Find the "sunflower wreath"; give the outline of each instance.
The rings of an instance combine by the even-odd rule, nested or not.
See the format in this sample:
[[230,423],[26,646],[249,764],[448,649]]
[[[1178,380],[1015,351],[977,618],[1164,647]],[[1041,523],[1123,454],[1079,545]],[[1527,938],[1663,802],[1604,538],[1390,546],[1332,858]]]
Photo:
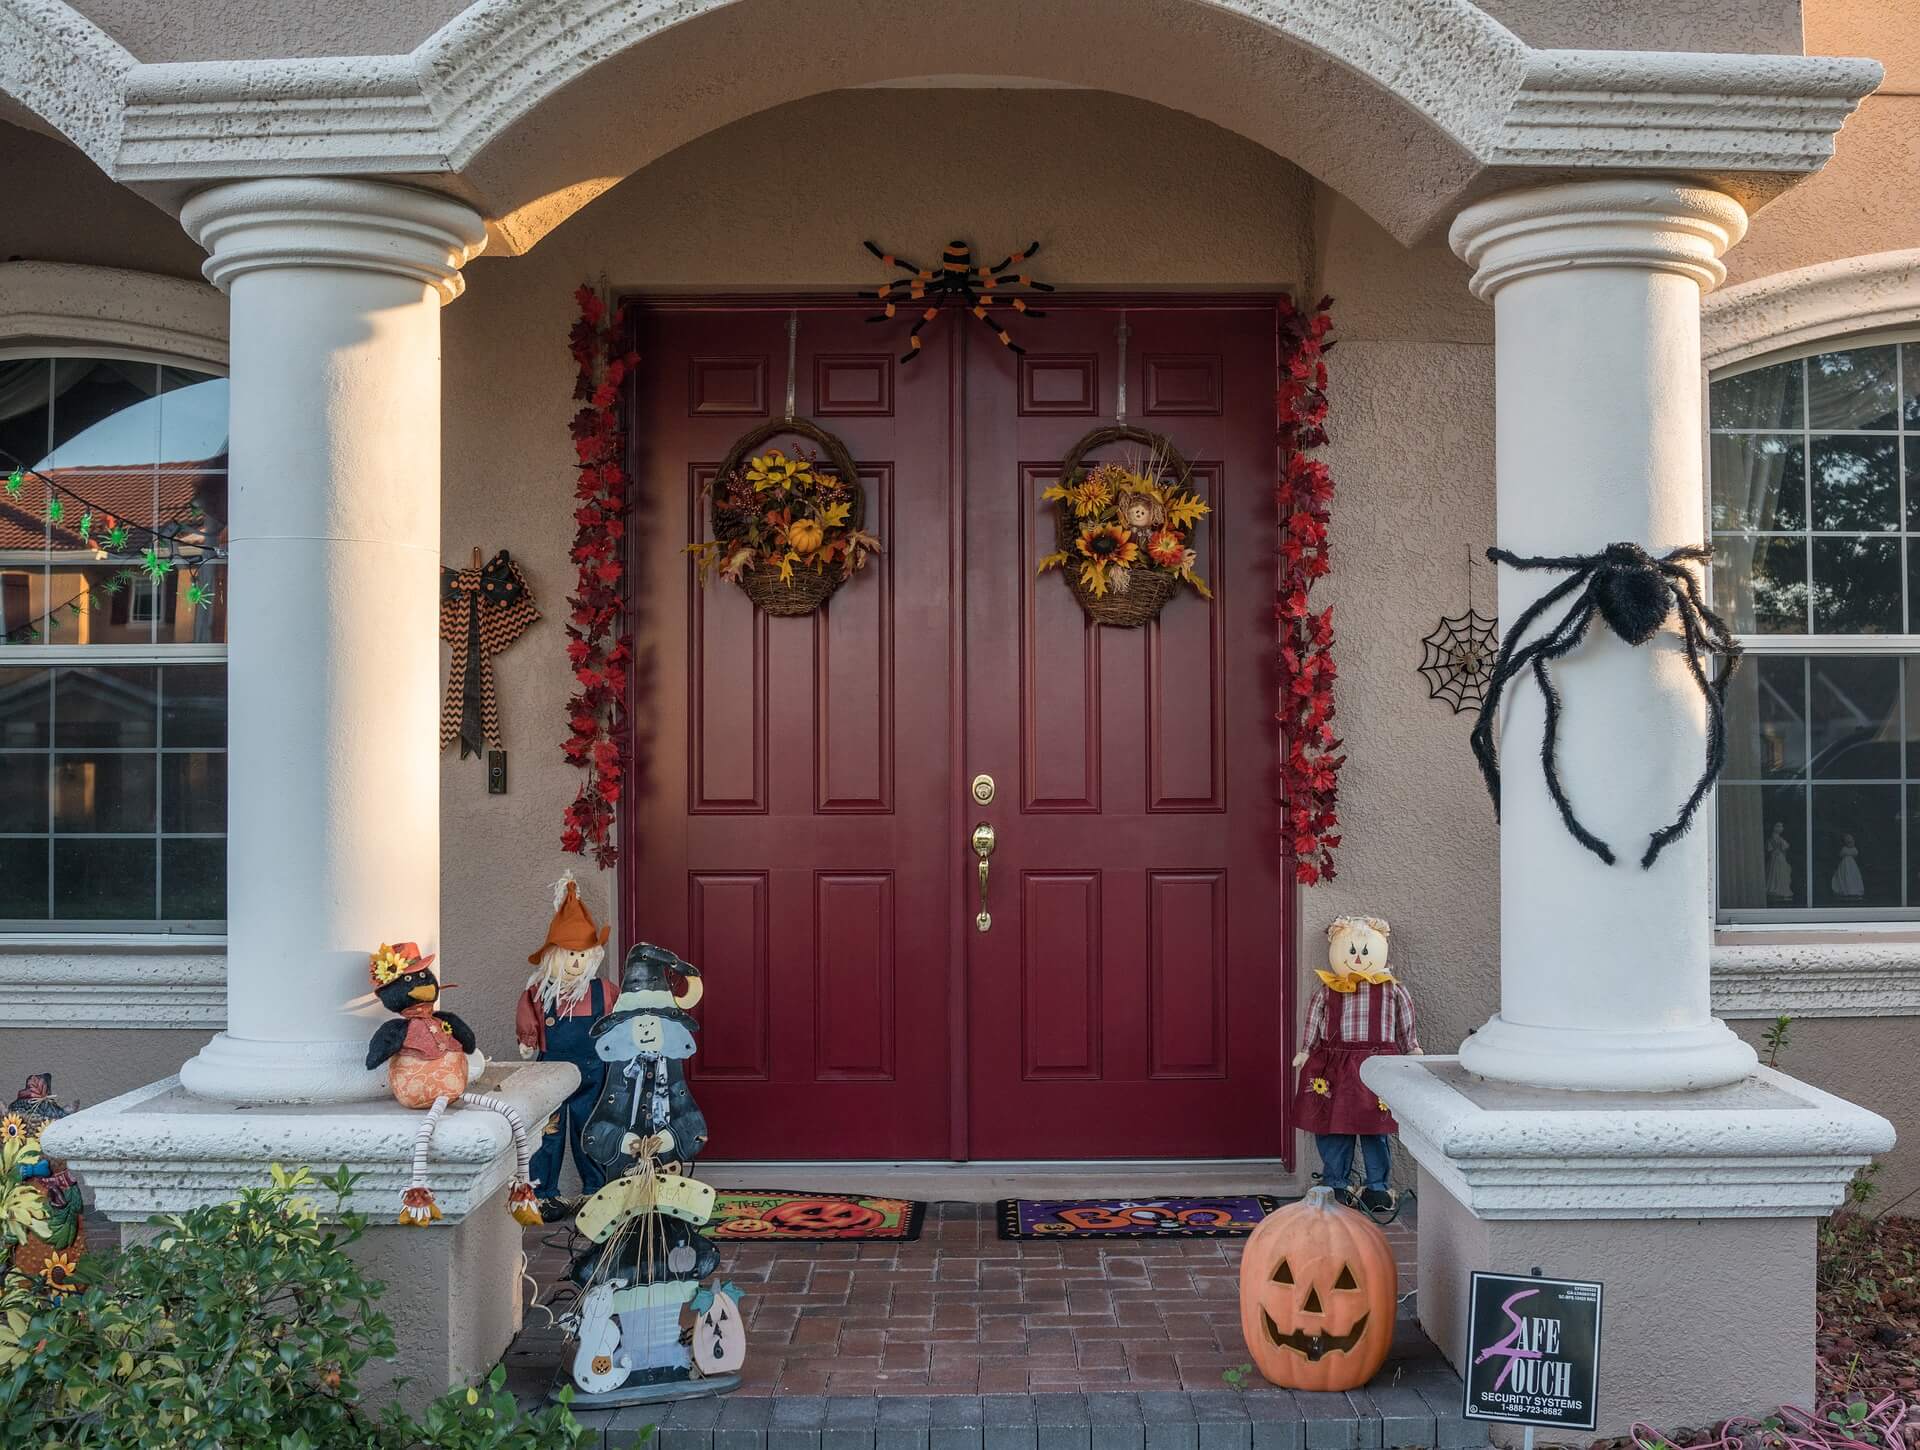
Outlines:
[[[1038,572],[1061,568],[1069,589],[1089,617],[1099,624],[1135,629],[1154,620],[1183,582],[1208,599],[1212,592],[1195,571],[1194,530],[1211,508],[1192,489],[1192,467],[1165,436],[1121,424],[1093,430],[1078,441],[1062,462],[1059,482],[1044,489],[1041,498],[1055,503],[1056,550],[1039,561]],[[1136,451],[1123,460],[1086,465],[1088,454],[1116,443],[1136,444]]]
[[[801,616],[815,612],[882,547],[864,528],[865,497],[853,456],[837,436],[804,419],[778,419],[751,429],[733,444],[709,486],[712,538],[689,546],[703,583],[715,575],[738,583],[755,605],[775,616]],[[789,436],[806,440],[819,451],[754,450],[775,439]]]

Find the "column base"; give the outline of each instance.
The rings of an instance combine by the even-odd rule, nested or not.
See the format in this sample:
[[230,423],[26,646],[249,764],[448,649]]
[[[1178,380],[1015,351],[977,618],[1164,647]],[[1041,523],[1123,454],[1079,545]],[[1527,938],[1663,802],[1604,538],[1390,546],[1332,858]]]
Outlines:
[[[1455,1368],[1464,1369],[1469,1277],[1474,1269],[1599,1281],[1606,1285],[1598,1437],[1624,1436],[1636,1419],[1665,1430],[1812,1400],[1814,1360],[1815,1220],[1838,1205],[1855,1170],[1894,1145],[1892,1126],[1878,1116],[1763,1067],[1734,1085],[1689,1093],[1566,1093],[1488,1082],[1468,1072],[1460,1058],[1374,1058],[1362,1078],[1393,1107],[1404,1144],[1418,1164],[1418,1318]],[[1520,1429],[1492,1425],[1496,1443],[1518,1444]]]
[[[497,1113],[454,1107],[440,1121],[428,1162],[428,1180],[444,1218],[428,1228],[399,1227],[394,1221],[411,1173],[413,1143],[422,1115],[385,1098],[378,1102],[250,1108],[193,1095],[174,1077],[76,1113],[48,1127],[42,1140],[48,1154],[68,1160],[98,1211],[121,1225],[143,1226],[148,1218],[230,1200],[243,1188],[268,1184],[272,1163],[330,1173],[341,1164],[363,1175],[341,1210],[366,1215],[372,1226],[355,1254],[388,1287],[380,1308],[394,1320],[400,1351],[391,1374],[412,1379],[401,1396],[417,1406],[491,1366],[518,1330],[520,1315],[520,1228],[505,1208],[505,1189],[515,1170],[510,1130]],[[490,1067],[472,1086],[516,1107],[535,1147],[544,1123],[580,1082],[577,1068],[563,1062]],[[362,1386],[377,1397],[388,1377],[372,1366]],[[311,1195],[323,1217],[335,1214],[328,1194]]]
[[1462,1044],[1458,1059],[1469,1072],[1486,1079],[1561,1091],[1662,1093],[1691,1091],[1741,1082],[1754,1072],[1758,1061],[1754,1049],[1716,1018],[1697,1028],[1675,1031],[1607,1032],[1521,1025],[1496,1015]]
[[223,1031],[210,1040],[199,1053],[181,1066],[178,1082],[192,1096],[228,1103],[274,1105],[365,1102],[389,1097],[385,1067],[370,1070],[365,1067],[366,1048],[363,1043],[279,1041],[239,1038]]

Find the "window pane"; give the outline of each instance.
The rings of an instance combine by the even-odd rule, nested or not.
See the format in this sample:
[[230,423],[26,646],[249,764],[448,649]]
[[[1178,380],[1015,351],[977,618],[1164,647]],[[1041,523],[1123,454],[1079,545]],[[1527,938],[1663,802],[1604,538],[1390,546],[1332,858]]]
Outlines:
[[1827,785],[1813,787],[1813,894],[1815,906],[1841,908],[1901,906],[1902,787],[1891,785]]
[[1812,596],[1814,632],[1826,634],[1847,633],[1875,634],[1898,631],[1902,617],[1902,587],[1899,540],[1891,538],[1819,538],[1812,539]]
[[1712,584],[1715,607],[1735,633],[1779,633],[1802,634],[1808,632],[1807,544],[1803,536],[1719,537],[1714,539],[1715,555]]
[[162,919],[208,923],[224,920],[226,912],[225,894],[226,844],[223,839],[168,839],[162,844]]
[[24,752],[20,753],[0,753],[0,833],[34,832],[45,833],[48,829],[48,755]]
[[19,921],[45,921],[48,916],[48,841],[43,838],[0,838],[0,920]]
[[45,748],[49,743],[50,671],[36,668],[0,668],[0,748]]
[[154,920],[155,916],[155,840],[151,837],[112,838],[54,838],[54,914],[57,918],[80,921]]
[[1804,425],[1802,406],[1802,363],[1796,360],[1713,381],[1710,391],[1711,426],[1716,429],[1801,429]]
[[1903,345],[1903,374],[1905,382],[1904,417],[1908,427],[1920,427],[1920,343],[1910,343]]
[[1896,347],[1880,346],[1822,354],[1808,362],[1809,424],[1813,429],[1892,429],[1896,422]]
[[228,380],[171,367],[161,367],[160,434],[157,461],[165,468],[190,464],[223,469],[226,465],[228,418]]
[[58,673],[55,700],[55,744],[67,748],[102,747],[126,748],[153,747],[156,743],[157,680],[155,668],[141,666],[65,668]]
[[224,748],[226,744],[227,679],[225,665],[170,666],[164,674],[163,745],[169,748],[194,747]]
[[1841,436],[1815,436],[1812,441],[1811,498],[1813,529],[1823,531],[1849,531],[1896,530],[1899,526],[1899,457],[1897,437]]
[[1900,661],[1892,657],[1814,657],[1811,662],[1810,705],[1814,773],[1815,778],[1869,780],[1899,779],[1902,771]]
[[1792,531],[1805,528],[1806,457],[1801,434],[1714,434],[1711,441],[1712,526],[1716,530]]
[[222,833],[226,830],[227,777],[225,753],[168,753],[162,757],[162,830],[168,832],[199,832]]
[[54,359],[53,446],[42,466],[50,469],[132,467],[150,470],[158,456],[160,411],[157,401],[158,367],[152,363],[117,360]]
[[54,768],[55,832],[151,833],[154,829],[156,757],[150,754],[116,754],[90,755],[56,754]]
[[1806,769],[1807,725],[1805,694],[1806,657],[1758,654],[1744,658],[1729,684],[1726,696],[1728,723],[1727,761],[1723,774],[1727,780],[1760,780],[1798,776]]
[[1808,906],[1806,834],[1806,786],[1719,785],[1718,789],[1719,904],[1723,910],[1783,909]]
[[49,360],[42,358],[0,361],[0,451],[0,473],[36,462],[46,453],[49,442],[49,392],[52,374]]

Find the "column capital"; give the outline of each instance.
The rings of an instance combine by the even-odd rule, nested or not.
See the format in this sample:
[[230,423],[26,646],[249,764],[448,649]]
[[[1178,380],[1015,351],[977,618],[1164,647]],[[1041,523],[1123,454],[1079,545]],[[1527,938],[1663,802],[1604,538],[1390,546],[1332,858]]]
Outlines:
[[485,221],[471,207],[441,194],[390,183],[342,178],[308,177],[259,179],[220,184],[193,195],[181,210],[181,224],[209,254],[203,274],[220,289],[229,291],[235,278],[264,269],[314,267],[363,271],[403,278],[432,287],[444,305],[465,290],[461,267],[486,247]]
[[1448,236],[1455,252],[1476,269],[1470,284],[1475,296],[1488,301],[1505,283],[1528,276],[1577,268],[1633,268],[1674,273],[1694,279],[1705,293],[1722,283],[1727,273],[1719,258],[1745,235],[1748,217],[1742,205],[1724,193],[1671,178],[1638,177],[1574,182],[1516,189],[1470,204],[1456,218]]

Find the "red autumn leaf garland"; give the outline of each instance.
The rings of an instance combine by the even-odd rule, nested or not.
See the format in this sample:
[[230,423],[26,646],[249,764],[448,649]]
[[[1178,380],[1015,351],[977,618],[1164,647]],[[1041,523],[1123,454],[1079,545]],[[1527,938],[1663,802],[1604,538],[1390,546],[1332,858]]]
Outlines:
[[630,481],[625,468],[625,433],[618,408],[623,383],[638,361],[638,354],[626,348],[624,310],[608,310],[594,289],[583,285],[574,295],[581,312],[568,341],[578,371],[573,395],[581,404],[570,424],[578,472],[575,540],[570,556],[578,569],[577,585],[568,600],[567,653],[577,688],[567,704],[568,737],[562,746],[565,759],[587,773],[577,796],[565,809],[561,848],[573,854],[591,853],[600,868],[613,867],[618,855],[615,839],[616,812],[629,774],[626,701],[634,644],[625,629],[625,539]]
[[1280,767],[1284,811],[1283,842],[1301,884],[1335,877],[1333,853],[1338,846],[1337,779],[1345,760],[1332,724],[1335,714],[1332,606],[1316,612],[1309,599],[1314,582],[1328,573],[1328,528],[1333,481],[1325,463],[1306,455],[1325,445],[1327,335],[1332,326],[1330,297],[1303,314],[1283,298],[1280,317],[1282,374],[1275,398],[1279,480],[1275,491],[1280,517],[1278,582],[1275,611],[1279,627],[1279,713],[1285,750]]

